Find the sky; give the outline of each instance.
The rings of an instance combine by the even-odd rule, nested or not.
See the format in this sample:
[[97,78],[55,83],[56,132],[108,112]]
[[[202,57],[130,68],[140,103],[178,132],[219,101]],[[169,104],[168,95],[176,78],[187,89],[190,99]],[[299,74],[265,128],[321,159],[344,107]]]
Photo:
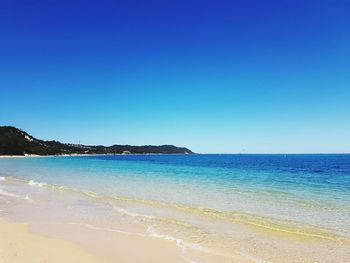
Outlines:
[[38,138],[73,143],[110,145],[115,144],[152,145],[171,144],[188,147],[197,153],[350,153],[350,0],[324,1],[320,0],[266,1],[237,0],[223,1],[190,0],[162,1],[106,1],[0,0],[0,125],[13,125]]

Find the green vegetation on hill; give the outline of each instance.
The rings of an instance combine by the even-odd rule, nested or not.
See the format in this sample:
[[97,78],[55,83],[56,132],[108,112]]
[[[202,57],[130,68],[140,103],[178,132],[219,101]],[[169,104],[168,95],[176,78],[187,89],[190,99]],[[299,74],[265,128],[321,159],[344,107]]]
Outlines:
[[26,154],[49,155],[72,154],[119,154],[123,153],[140,154],[152,153],[163,154],[177,154],[194,153],[190,150],[183,147],[177,147],[172,145],[150,146],[152,145],[138,146],[125,145],[99,146],[91,146],[72,144],[66,144],[55,141],[46,141],[37,139],[25,132],[12,126],[0,126],[0,155],[22,155]]

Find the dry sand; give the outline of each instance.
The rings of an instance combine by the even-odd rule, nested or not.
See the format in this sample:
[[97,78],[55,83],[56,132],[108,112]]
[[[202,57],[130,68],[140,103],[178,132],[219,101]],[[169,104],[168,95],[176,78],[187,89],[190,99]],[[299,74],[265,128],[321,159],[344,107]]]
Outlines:
[[63,263],[61,262],[70,263],[75,263],[79,262],[90,263],[94,263],[103,262],[103,261],[85,251],[77,245],[71,242],[43,237],[30,233],[27,228],[27,225],[11,223],[0,219],[0,263]]

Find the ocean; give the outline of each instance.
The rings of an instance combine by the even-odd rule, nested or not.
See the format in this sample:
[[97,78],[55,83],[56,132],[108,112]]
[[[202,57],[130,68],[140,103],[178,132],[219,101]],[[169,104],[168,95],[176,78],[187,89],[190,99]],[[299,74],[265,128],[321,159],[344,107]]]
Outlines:
[[[292,154],[288,155],[248,154],[196,154],[192,155],[114,155],[5,158],[0,158],[0,196],[12,205],[5,205],[7,216],[24,221],[52,220],[62,222],[79,222],[99,224],[115,220],[119,222],[118,229],[123,231],[144,232],[156,237],[171,238],[193,249],[197,248],[220,251],[224,255],[229,255],[238,243],[243,244],[250,238],[267,235],[273,236],[286,235],[292,240],[317,239],[328,242],[348,243],[350,236],[350,154]],[[248,246],[240,249],[241,253],[250,254]],[[39,216],[42,210],[51,211],[44,216]],[[30,211],[38,211],[35,216]],[[10,201],[16,197],[18,201]],[[34,203],[38,210],[33,209]],[[144,226],[138,228],[135,224]]]

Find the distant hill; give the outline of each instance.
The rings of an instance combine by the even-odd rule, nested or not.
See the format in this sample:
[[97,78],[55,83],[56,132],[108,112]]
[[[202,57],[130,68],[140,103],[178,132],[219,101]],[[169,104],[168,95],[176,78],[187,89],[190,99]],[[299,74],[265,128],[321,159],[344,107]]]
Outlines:
[[155,153],[156,154],[189,154],[194,152],[186,148],[169,145],[153,146],[149,145],[141,146],[121,145],[103,146],[102,145],[96,146],[91,146],[76,144],[67,144],[56,141],[46,141],[38,139],[19,129],[11,126],[0,126],[0,155],[23,155],[27,154],[48,155],[75,154],[120,154],[124,153],[137,154]]

